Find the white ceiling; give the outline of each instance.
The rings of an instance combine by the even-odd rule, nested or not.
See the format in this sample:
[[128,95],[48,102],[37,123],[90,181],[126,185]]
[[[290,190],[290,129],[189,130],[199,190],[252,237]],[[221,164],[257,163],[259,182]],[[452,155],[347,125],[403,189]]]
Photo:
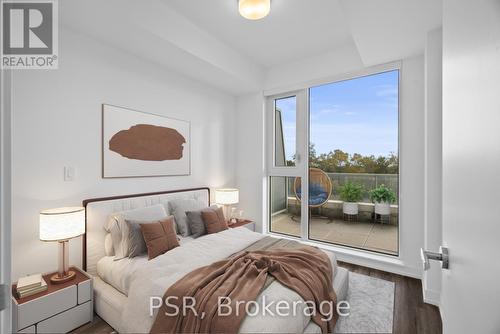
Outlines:
[[261,86],[263,70],[258,64],[252,62],[244,55],[237,52],[231,47],[223,43],[217,38],[209,34],[159,0],[65,0],[59,2],[59,16],[62,24],[95,39],[144,59],[160,66],[176,71],[194,79],[235,95],[251,91],[257,91]]
[[263,20],[255,21],[244,20],[237,12],[237,0],[65,0],[59,2],[59,16],[62,24],[110,45],[235,95],[262,90],[266,75],[277,68],[300,61],[312,63],[341,51],[346,46],[352,46],[365,66],[384,63],[423,53],[425,39],[427,32],[441,25],[442,9],[442,0],[272,0],[271,14]]
[[268,67],[317,55],[334,49],[352,40],[349,28],[338,0],[271,0],[271,13],[262,20],[252,21],[246,20],[238,14],[238,0],[161,0],[197,25],[264,67]]
[[365,66],[380,64],[423,53],[427,31],[428,32],[442,25],[442,0],[340,0],[343,12],[350,28],[351,33]]

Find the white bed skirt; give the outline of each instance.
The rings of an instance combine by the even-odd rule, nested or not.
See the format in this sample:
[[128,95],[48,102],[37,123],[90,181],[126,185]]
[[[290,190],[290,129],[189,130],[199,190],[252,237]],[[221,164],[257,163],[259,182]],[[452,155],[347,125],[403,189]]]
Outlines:
[[[119,333],[125,333],[131,330],[124,327],[125,324],[122,319],[122,315],[128,302],[128,298],[123,294],[113,287],[105,282],[100,277],[94,277],[95,303],[95,310],[98,315]],[[336,273],[333,280],[333,286],[339,301],[346,300],[349,287],[349,271],[343,268],[336,266]],[[320,327],[311,321],[306,327],[304,331],[308,333],[321,333]],[[269,332],[269,326],[264,324],[262,329],[253,327],[250,332]],[[336,258],[332,253],[325,251],[331,258]],[[280,284],[276,282],[272,284]]]

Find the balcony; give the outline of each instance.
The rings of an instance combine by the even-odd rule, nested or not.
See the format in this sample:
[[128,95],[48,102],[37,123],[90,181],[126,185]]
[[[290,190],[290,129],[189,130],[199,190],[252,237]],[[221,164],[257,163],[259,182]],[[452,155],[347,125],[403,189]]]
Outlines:
[[[398,190],[398,175],[392,174],[367,174],[327,173],[333,184],[332,194],[326,204],[319,208],[309,210],[310,217],[309,230],[309,238],[318,241],[363,249],[393,255],[398,255],[398,200],[390,206],[390,216],[374,216],[374,204],[369,201],[369,190],[373,189],[382,184],[388,187],[397,194]],[[293,188],[294,178],[272,180],[272,193],[271,224],[270,228],[272,232],[280,233],[300,237],[300,201],[296,198]],[[338,189],[348,181],[362,185],[364,189],[363,198],[358,204],[359,214],[355,217],[344,215]]]

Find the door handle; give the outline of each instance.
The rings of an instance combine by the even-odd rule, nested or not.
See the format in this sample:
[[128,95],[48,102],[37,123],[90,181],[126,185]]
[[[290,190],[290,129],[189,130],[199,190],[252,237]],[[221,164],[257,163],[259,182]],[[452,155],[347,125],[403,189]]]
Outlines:
[[444,247],[441,246],[439,249],[439,253],[434,252],[425,250],[421,247],[421,257],[424,271],[428,270],[430,267],[430,260],[441,261],[442,263],[441,265],[442,269],[449,269],[449,255],[448,248]]

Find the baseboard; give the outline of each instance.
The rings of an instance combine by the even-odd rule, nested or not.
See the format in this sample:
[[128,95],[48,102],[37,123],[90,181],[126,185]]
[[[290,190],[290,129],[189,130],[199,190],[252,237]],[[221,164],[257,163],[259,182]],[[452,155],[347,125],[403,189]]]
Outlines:
[[[420,267],[409,266],[400,259],[389,255],[379,254],[373,252],[336,245],[317,242],[300,240],[302,243],[317,247],[334,252],[340,262],[341,261],[379,270],[391,273],[414,278],[421,280],[422,278],[422,271]],[[279,234],[265,233],[285,239],[296,240],[298,239]]]
[[441,296],[440,292],[436,291],[437,290],[423,289],[423,299],[425,303],[434,305],[439,307],[440,305],[440,296]]
[[341,261],[378,270],[409,277],[421,280],[422,277],[420,269],[412,267],[406,265],[401,261],[386,261],[347,255],[336,252],[337,257],[339,261]]

